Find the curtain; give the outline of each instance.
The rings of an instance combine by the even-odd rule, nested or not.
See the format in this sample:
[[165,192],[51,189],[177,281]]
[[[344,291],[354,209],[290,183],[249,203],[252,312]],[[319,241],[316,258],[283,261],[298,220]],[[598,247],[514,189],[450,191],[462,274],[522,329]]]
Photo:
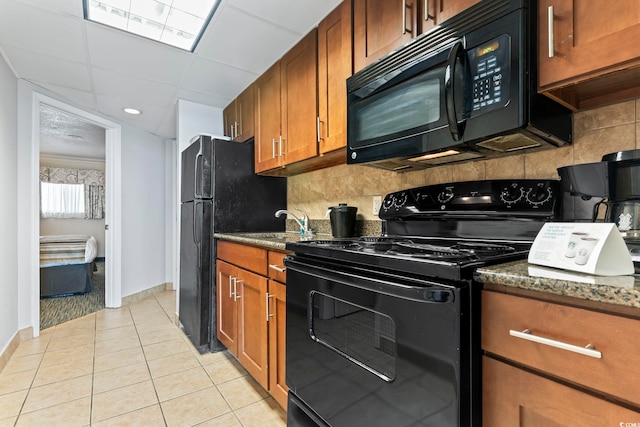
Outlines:
[[70,184],[81,184],[83,187],[83,195],[81,198],[84,206],[83,211],[84,219],[104,219],[104,197],[105,191],[104,187],[105,179],[104,171],[99,170],[87,169],[59,168],[40,166],[40,181],[47,183]]
[[41,182],[41,216],[44,218],[85,218],[84,188],[84,184],[66,184]]

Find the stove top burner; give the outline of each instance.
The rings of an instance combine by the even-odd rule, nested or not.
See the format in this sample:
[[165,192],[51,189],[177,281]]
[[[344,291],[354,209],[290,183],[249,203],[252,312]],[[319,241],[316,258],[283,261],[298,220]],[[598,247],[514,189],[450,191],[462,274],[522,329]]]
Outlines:
[[476,260],[516,252],[516,248],[506,245],[480,242],[448,240],[393,237],[362,237],[354,239],[315,240],[302,243],[303,245],[341,251],[372,253],[382,254],[399,258],[414,258],[447,261]]

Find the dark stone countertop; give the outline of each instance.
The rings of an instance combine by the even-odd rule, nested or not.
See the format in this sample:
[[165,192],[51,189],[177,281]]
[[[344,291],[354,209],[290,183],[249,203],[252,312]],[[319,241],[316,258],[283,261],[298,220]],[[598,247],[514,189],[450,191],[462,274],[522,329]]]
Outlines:
[[483,267],[475,271],[475,279],[486,284],[502,285],[507,289],[514,288],[579,299],[622,306],[640,308],[640,275],[618,276],[609,277],[605,276],[596,276],[530,264],[525,260]]
[[303,240],[323,240],[332,238],[331,234],[315,234],[311,236],[306,236],[293,232],[261,232],[256,233],[214,233],[214,238],[221,240],[233,241],[233,242],[261,247],[267,249],[281,251],[286,251],[286,242],[297,242]]

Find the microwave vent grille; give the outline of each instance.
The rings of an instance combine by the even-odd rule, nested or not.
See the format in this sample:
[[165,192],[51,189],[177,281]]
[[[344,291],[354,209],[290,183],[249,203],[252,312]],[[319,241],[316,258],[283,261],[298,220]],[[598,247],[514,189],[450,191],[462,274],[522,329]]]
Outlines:
[[476,145],[487,149],[504,153],[543,146],[541,143],[520,133],[515,134],[500,136],[475,144]]

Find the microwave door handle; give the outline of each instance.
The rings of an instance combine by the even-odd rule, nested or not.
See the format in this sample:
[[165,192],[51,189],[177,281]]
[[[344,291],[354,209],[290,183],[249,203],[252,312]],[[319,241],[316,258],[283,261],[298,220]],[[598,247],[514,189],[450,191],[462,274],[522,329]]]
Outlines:
[[455,96],[455,87],[454,89],[456,63],[458,60],[465,61],[466,59],[466,53],[463,44],[460,42],[456,42],[452,48],[448,56],[447,65],[445,71],[444,85],[445,93],[445,107],[449,128],[454,141],[461,141],[466,122],[466,119],[459,121],[456,113]]

